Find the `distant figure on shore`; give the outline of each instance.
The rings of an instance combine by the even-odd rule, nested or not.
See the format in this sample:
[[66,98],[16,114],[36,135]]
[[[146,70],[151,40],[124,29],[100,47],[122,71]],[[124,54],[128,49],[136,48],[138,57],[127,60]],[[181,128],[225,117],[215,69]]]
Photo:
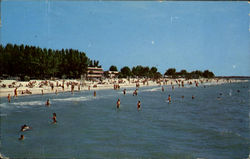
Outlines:
[[57,96],[58,92],[57,89],[56,89],[55,93]]
[[50,102],[48,98],[45,105],[47,106],[50,106]]
[[42,95],[44,95],[43,88],[41,91]]
[[171,96],[169,94],[168,98],[168,102],[171,103]]
[[21,130],[19,131],[25,131],[31,129],[31,127],[30,127],[25,124],[21,126]]
[[73,95],[74,91],[74,84],[71,84],[71,92]]
[[78,91],[80,91],[80,83],[78,86]]
[[90,86],[88,86],[88,90],[90,91]]
[[15,88],[14,91],[14,96],[17,97],[17,88]]
[[123,92],[124,96],[126,93],[126,89],[124,89]]
[[21,135],[19,139],[19,140],[23,140],[24,139],[24,135]]
[[164,87],[162,85],[162,92],[164,92]]
[[10,94],[9,93],[8,95],[7,99],[8,97],[8,101],[10,104],[11,98]]
[[52,123],[57,123],[56,117],[56,113],[53,113],[53,119],[52,117],[53,121]]
[[94,91],[94,97],[96,97],[96,91]]
[[196,98],[194,96],[194,95],[192,95],[192,99]]
[[139,100],[137,104],[137,109],[140,110],[141,106],[141,102]]
[[117,107],[119,110],[120,104],[120,99],[118,99],[117,103]]

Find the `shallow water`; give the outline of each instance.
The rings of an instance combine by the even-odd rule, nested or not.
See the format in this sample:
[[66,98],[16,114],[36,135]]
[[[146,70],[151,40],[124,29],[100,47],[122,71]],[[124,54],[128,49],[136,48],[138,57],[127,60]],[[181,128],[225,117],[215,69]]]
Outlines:
[[[93,91],[89,91],[75,92],[73,95],[69,92],[56,95],[54,94],[25,96],[12,99],[11,103],[7,103],[7,98],[1,98],[0,110],[1,136],[1,153],[10,158],[192,158],[221,159],[247,158],[249,154],[250,140],[249,121],[250,115],[249,111],[250,105],[250,82],[238,83],[215,85],[206,85],[206,89],[202,86],[198,87],[176,88],[173,91],[169,86],[165,86],[165,91],[161,92],[161,87],[147,87],[139,88],[138,96],[132,96],[133,88],[128,88],[125,97],[121,90],[101,90],[97,91],[97,97],[93,97]],[[24,124],[30,125],[32,130],[20,133],[20,127]],[[58,123],[52,124],[52,112],[56,112]],[[116,109],[116,102],[119,97],[121,101],[121,106],[119,110]],[[51,107],[45,107],[45,102],[49,98],[51,102]],[[141,110],[137,111],[137,100],[141,100]],[[18,137],[23,133],[26,139],[19,142]],[[172,98],[172,104],[166,102],[169,93]],[[193,94],[196,99],[190,99]],[[180,97],[184,94],[184,98]]]

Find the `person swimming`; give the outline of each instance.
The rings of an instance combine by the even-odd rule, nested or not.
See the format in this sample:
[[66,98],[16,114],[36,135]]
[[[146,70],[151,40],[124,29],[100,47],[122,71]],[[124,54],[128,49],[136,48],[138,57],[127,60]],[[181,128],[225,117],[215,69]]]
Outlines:
[[21,135],[19,139],[19,140],[23,140],[24,139],[24,135]]
[[120,104],[120,99],[118,99],[117,103],[117,107],[119,110]]
[[171,96],[169,94],[168,98],[168,102],[171,103]]
[[192,95],[192,99],[196,98],[194,96],[194,95]]
[[137,109],[140,110],[141,106],[141,102],[139,100],[137,104]]
[[56,117],[56,113],[53,113],[53,119],[52,117],[53,121],[52,123],[57,123]]
[[47,106],[50,106],[50,102],[48,98],[45,105]]
[[21,130],[19,131],[25,131],[31,129],[31,127],[30,127],[25,124],[22,126],[21,125]]

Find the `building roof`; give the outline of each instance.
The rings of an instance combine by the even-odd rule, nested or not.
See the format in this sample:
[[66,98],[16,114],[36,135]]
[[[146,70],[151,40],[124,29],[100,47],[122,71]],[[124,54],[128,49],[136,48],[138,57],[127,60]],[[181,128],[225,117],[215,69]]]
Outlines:
[[102,68],[94,67],[89,67],[86,69],[91,70],[104,70]]

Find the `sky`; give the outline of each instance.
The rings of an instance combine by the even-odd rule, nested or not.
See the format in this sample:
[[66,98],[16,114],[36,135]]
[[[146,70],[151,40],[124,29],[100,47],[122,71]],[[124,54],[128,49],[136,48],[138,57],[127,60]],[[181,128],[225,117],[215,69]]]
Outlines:
[[153,67],[157,67],[159,72],[164,73],[169,68],[176,68],[176,72],[185,69],[188,71],[199,70],[203,71],[208,69],[218,76],[250,76],[250,35],[249,25],[250,11],[250,3],[246,2],[202,2],[188,1],[184,2],[164,1],[77,1],[24,1],[20,0],[16,1],[4,0],[1,2],[1,44],[5,46],[7,43],[38,46],[42,48],[63,49],[70,48],[85,52],[90,59],[99,60],[104,70],[108,70],[111,65],[115,65],[119,69],[125,66],[131,67],[138,65]]

